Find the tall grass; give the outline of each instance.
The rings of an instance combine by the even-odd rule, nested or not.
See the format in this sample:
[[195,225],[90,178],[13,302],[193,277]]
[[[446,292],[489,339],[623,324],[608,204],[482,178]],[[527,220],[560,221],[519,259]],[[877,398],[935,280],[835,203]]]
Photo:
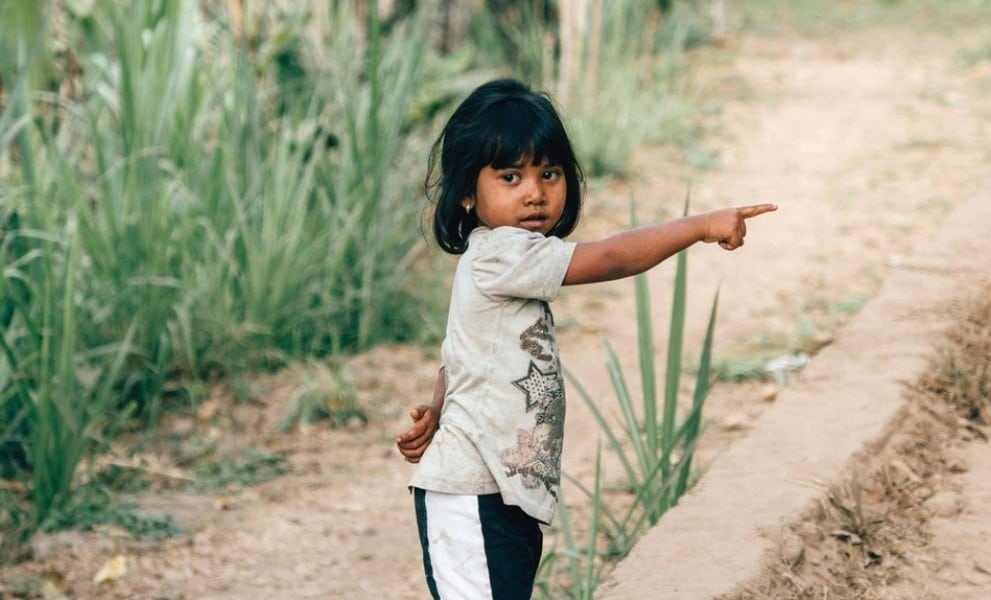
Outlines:
[[691,3],[670,11],[662,11],[658,3],[639,0],[572,0],[554,3],[541,0],[528,0],[520,2],[487,2],[488,14],[477,25],[477,42],[483,46],[483,56],[498,56],[497,68],[513,65],[511,74],[551,92],[560,105],[585,171],[589,176],[628,176],[634,151],[649,143],[690,146],[698,136],[700,114],[705,107],[689,79],[685,51],[707,35],[700,19],[693,16]]
[[[695,129],[702,106],[687,76],[684,52],[702,35],[700,27],[680,12],[662,13],[654,3],[624,0],[616,2],[587,2],[586,28],[570,35],[575,38],[566,45],[562,43],[562,56],[552,87],[561,99],[584,167],[592,175],[627,175],[634,152],[648,143],[686,145],[696,137]],[[563,53],[565,45],[573,49],[567,54]]]
[[8,241],[19,234],[32,239],[35,249],[7,265],[0,281],[0,292],[13,303],[0,334],[0,385],[4,391],[0,398],[0,413],[8,417],[0,435],[5,444],[21,442],[23,451],[16,454],[31,473],[32,522],[43,527],[51,517],[70,506],[76,473],[88,451],[118,424],[123,414],[111,411],[117,404],[115,386],[129,351],[133,329],[128,329],[119,344],[83,350],[80,344],[76,290],[79,254],[78,237],[71,230],[58,239],[40,232],[17,232],[7,236]]
[[272,6],[255,15],[250,36],[221,18],[209,20],[194,0],[120,2],[101,0],[70,5],[59,33],[71,57],[61,88],[33,88],[30,64],[40,50],[32,31],[25,34],[24,51],[0,61],[7,100],[0,115],[0,214],[7,225],[0,235],[3,358],[0,367],[0,476],[29,479],[37,527],[68,501],[80,463],[119,413],[156,418],[165,381],[284,364],[288,359],[361,349],[383,339],[415,339],[432,316],[423,273],[414,268],[421,247],[417,170],[410,166],[422,123],[411,118],[420,65],[427,51],[428,14],[418,15],[385,35],[373,10],[363,19],[346,3],[293,5],[286,16]]
[[555,538],[553,545],[541,561],[535,585],[535,597],[551,599],[565,597],[575,600],[586,600],[591,598],[608,564],[608,558],[603,556],[598,550],[606,519],[611,517],[603,503],[603,474],[600,447],[596,455],[594,478],[591,490],[582,489],[590,499],[591,513],[588,518],[588,529],[578,532],[575,526],[576,522],[562,492],[559,503]]
[[[421,313],[399,308],[416,300],[403,293],[419,243],[415,178],[398,170],[418,68],[426,48],[425,29],[418,21],[384,39],[372,11],[370,22],[355,28],[356,16],[341,2],[321,22],[326,46],[311,44],[299,33],[288,47],[251,47],[228,33],[223,22],[204,22],[195,1],[137,2],[124,12],[107,0],[75,21],[81,68],[78,96],[35,94],[28,109],[8,120],[23,128],[28,115],[39,121],[38,140],[16,158],[40,165],[16,204],[26,226],[51,232],[72,215],[80,230],[84,339],[92,345],[116,339],[137,314],[135,340],[160,380],[174,365],[196,375],[296,356],[365,347],[400,330],[414,338]],[[283,61],[258,56],[292,54],[302,67],[289,94],[280,66],[259,74],[258,63]]]
[[[683,335],[687,304],[687,260],[685,250],[677,255],[662,402],[658,413],[658,387],[649,291],[646,276],[642,274],[634,278],[637,321],[641,398],[638,406],[616,353],[606,340],[607,367],[621,422],[612,422],[600,405],[571,373],[567,374],[572,386],[593,414],[608,445],[618,460],[626,479],[626,487],[634,496],[626,508],[607,505],[603,494],[601,464],[597,457],[595,480],[591,488],[574,479],[568,478],[591,507],[592,513],[584,541],[580,541],[574,532],[575,526],[567,507],[560,511],[558,542],[563,548],[554,548],[548,555],[540,588],[545,592],[553,590],[558,561],[562,556],[567,562],[566,577],[568,598],[590,598],[607,564],[625,556],[643,533],[658,521],[688,489],[696,443],[701,433],[702,410],[710,389],[710,374],[718,299],[718,293],[712,305],[699,360],[694,389],[688,409],[679,415],[680,389],[684,369]],[[546,594],[551,598],[561,596],[556,592]]]

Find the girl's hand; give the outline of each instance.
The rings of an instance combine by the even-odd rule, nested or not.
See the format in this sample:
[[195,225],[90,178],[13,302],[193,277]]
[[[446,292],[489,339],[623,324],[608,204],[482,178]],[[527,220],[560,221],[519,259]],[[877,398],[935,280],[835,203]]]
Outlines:
[[431,441],[439,425],[439,411],[427,405],[421,405],[408,412],[414,424],[408,430],[397,437],[396,441],[399,451],[408,463],[417,463]]
[[717,210],[705,214],[704,232],[703,241],[707,243],[718,242],[719,246],[727,250],[733,250],[743,245],[747,230],[745,220],[764,213],[777,210],[777,206],[773,204],[758,204],[747,206]]

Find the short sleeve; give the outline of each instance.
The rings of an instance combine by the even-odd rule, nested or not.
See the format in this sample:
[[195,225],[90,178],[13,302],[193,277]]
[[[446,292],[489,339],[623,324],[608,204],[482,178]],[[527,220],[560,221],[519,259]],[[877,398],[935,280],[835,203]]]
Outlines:
[[551,301],[556,297],[570,263],[575,244],[556,237],[546,237],[542,234],[512,227],[500,227],[493,230],[483,239],[471,267],[472,277],[479,288],[485,295]]

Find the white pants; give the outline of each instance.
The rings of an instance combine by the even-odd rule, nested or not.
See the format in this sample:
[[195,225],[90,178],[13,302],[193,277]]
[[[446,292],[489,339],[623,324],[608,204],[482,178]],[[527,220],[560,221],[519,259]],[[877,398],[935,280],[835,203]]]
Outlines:
[[443,600],[526,600],[530,598],[542,547],[542,534],[538,521],[527,515],[518,507],[505,505],[499,495],[455,495],[415,489],[414,498],[426,577],[432,597]]

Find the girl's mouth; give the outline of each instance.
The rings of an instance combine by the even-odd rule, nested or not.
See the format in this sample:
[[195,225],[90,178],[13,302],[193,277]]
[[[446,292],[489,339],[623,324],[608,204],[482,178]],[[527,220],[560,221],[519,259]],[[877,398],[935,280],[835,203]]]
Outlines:
[[539,229],[543,227],[547,220],[546,216],[542,214],[535,214],[526,217],[521,220],[521,226],[527,229]]

